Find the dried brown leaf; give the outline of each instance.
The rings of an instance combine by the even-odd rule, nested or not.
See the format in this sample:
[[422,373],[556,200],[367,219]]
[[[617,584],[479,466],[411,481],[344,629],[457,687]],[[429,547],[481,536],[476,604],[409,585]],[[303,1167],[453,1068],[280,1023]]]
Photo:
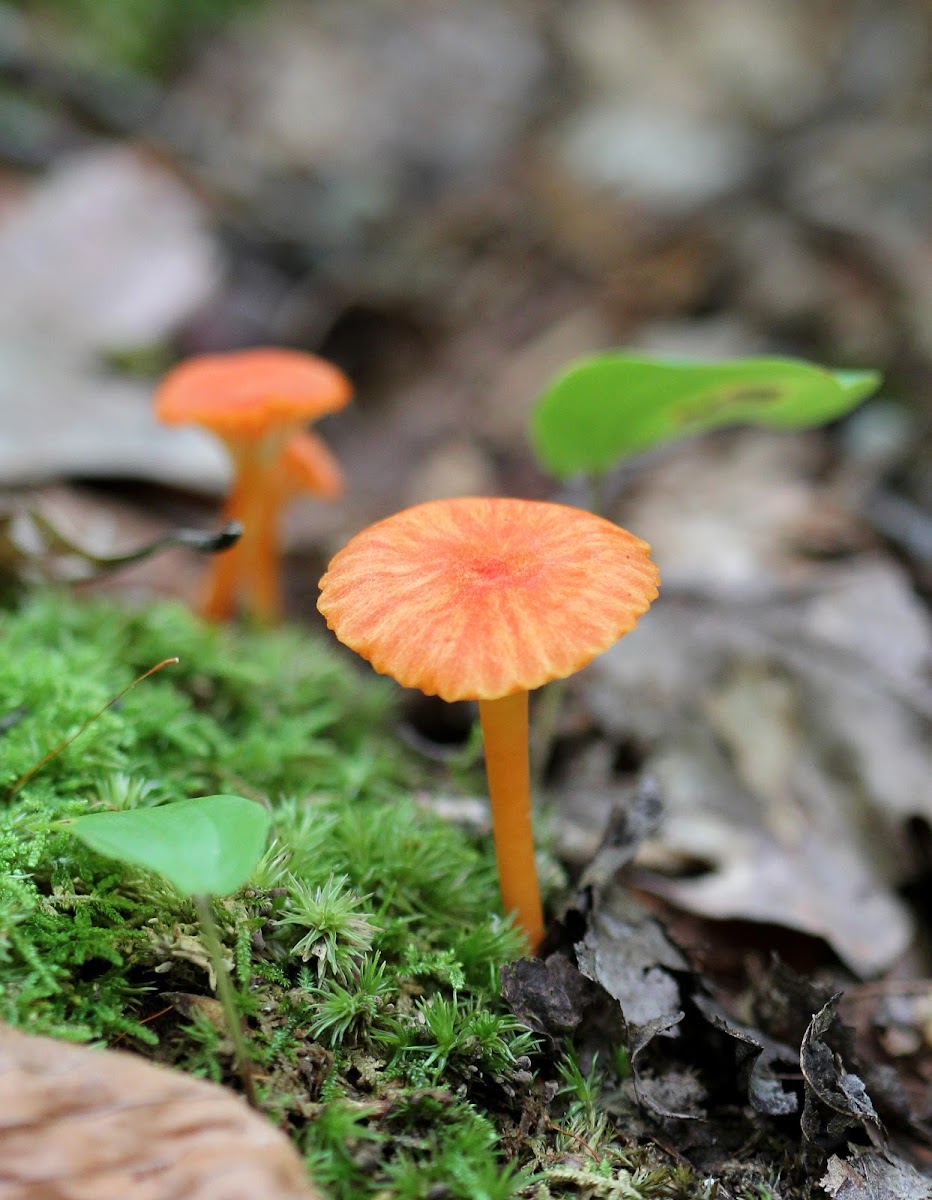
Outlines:
[[932,1196],[932,1180],[922,1177],[915,1168],[903,1160],[888,1153],[883,1155],[870,1151],[864,1151],[846,1159],[834,1155],[829,1161],[827,1171],[818,1184],[833,1200],[930,1200]]
[[202,429],[162,427],[153,414],[150,385],[139,379],[101,370],[97,362],[62,341],[50,349],[51,333],[0,338],[0,483],[7,488],[72,477],[136,478],[185,487],[203,494],[221,494],[229,480],[229,463],[221,445]]
[[300,1157],[275,1128],[225,1089],[148,1063],[128,1053],[97,1050],[28,1035],[0,1025],[0,1200],[321,1200],[306,1180]]
[[571,1033],[578,1027],[593,999],[595,989],[589,979],[582,975],[563,953],[555,953],[545,961],[537,959],[520,959],[502,969],[502,991],[505,999],[517,1017],[537,1032],[559,1037]]
[[[638,882],[693,913],[779,924],[825,938],[855,973],[872,974],[887,968],[907,948],[913,921],[897,890],[918,868],[909,819],[931,820],[928,724],[932,701],[925,676],[932,649],[929,626],[902,571],[881,557],[866,556],[840,569],[833,568],[802,591],[756,603],[717,601],[673,593],[637,630],[595,662],[584,677],[586,703],[604,731],[624,745],[634,740],[648,748],[645,769],[658,779],[666,810],[662,832],[641,854],[640,863],[660,870]],[[877,648],[878,630],[888,648],[885,665]],[[852,638],[859,619],[864,631],[863,645]]]
[[792,1114],[798,1110],[796,1095],[785,1083],[787,1067],[793,1062],[793,1051],[787,1046],[755,1028],[750,1027],[732,1018],[710,997],[697,990],[691,1000],[708,1022],[728,1038],[734,1055],[736,1071],[755,1111],[771,1116]]
[[858,1075],[848,1069],[836,1047],[840,1045],[851,1056],[851,1031],[838,1020],[836,1011],[839,998],[837,994],[813,1017],[800,1049],[800,1064],[806,1085],[805,1104],[802,1119],[803,1136],[810,1141],[822,1136],[835,1137],[853,1126],[863,1128],[876,1146],[882,1146],[885,1140],[885,1132],[863,1081]]

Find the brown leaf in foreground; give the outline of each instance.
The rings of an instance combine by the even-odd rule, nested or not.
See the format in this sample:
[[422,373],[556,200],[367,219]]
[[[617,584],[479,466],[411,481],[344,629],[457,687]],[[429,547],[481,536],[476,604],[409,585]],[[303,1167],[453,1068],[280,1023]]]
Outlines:
[[0,1200],[319,1200],[319,1195],[307,1182],[301,1160],[282,1135],[237,1098],[217,1086],[148,1063],[127,1053],[102,1051],[27,1035],[0,1025]]

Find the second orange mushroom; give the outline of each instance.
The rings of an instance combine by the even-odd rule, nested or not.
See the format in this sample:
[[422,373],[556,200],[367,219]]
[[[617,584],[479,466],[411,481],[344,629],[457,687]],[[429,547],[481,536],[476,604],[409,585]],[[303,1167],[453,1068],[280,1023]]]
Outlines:
[[286,501],[301,490],[332,498],[340,494],[343,484],[339,467],[319,437],[304,430],[304,424],[343,407],[352,397],[351,383],[337,367],[313,355],[291,350],[265,348],[192,358],[168,373],[156,395],[156,414],[164,423],[199,423],[223,440],[234,467],[233,483],[223,511],[223,519],[241,522],[244,532],[237,546],[213,559],[200,611],[208,619],[218,621],[232,617],[239,606],[267,622],[278,620],[281,610],[279,522]]

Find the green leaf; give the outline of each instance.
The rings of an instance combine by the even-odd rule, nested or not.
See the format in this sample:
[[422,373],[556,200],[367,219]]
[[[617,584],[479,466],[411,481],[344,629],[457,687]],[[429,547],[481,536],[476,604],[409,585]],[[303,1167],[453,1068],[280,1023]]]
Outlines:
[[852,407],[871,396],[877,390],[880,385],[882,378],[879,372],[870,370],[837,370],[832,373],[837,382],[850,398]]
[[236,795],[219,795],[189,799],[158,807],[92,813],[62,822],[58,825],[101,854],[159,873],[185,895],[204,894],[223,896],[237,891],[248,879],[265,848],[270,822],[270,812],[254,801]]
[[827,423],[845,414],[877,389],[882,379],[877,371],[836,371],[793,359],[759,358],[700,364],[647,358],[625,353],[612,353],[586,359],[570,366],[542,395],[531,415],[531,441],[542,466],[560,478],[603,472],[628,457],[673,439],[730,425],[752,424],[781,429],[800,429]]

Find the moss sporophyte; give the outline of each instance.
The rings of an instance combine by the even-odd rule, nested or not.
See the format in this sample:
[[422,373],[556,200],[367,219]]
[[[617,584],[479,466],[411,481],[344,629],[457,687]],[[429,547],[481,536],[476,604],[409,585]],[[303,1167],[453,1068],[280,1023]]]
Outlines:
[[333,499],[342,492],[343,481],[339,466],[318,436],[304,430],[303,424],[346,406],[352,395],[351,383],[336,367],[313,355],[280,349],[255,349],[222,355],[197,357],[181,364],[167,375],[156,394],[156,413],[163,422],[201,424],[223,440],[234,464],[234,482],[224,509],[225,519],[242,523],[244,531],[239,544],[212,562],[201,610],[207,619],[219,621],[231,617],[239,604],[266,623],[279,619],[281,607],[278,520],[287,501],[302,490]]
[[464,498],[427,503],[402,511],[358,533],[333,559],[320,584],[319,608],[338,639],[366,658],[378,672],[448,701],[478,699],[485,752],[499,878],[505,912],[514,913],[532,952],[542,943],[544,927],[532,836],[528,755],[528,691],[572,674],[631,630],[658,594],[659,575],[644,541],[601,517],[562,505],[517,499]]

